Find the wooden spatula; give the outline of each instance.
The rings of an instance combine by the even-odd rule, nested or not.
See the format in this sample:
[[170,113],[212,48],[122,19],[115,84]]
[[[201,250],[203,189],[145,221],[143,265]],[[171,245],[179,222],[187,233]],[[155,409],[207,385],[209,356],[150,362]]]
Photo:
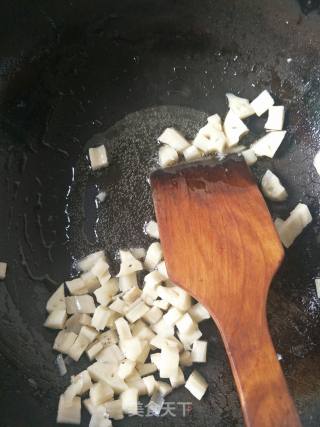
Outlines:
[[283,258],[284,253],[265,202],[246,164],[241,161],[228,160],[216,166],[212,161],[193,163],[156,171],[151,176],[154,203],[166,265],[171,280],[185,289],[208,309],[219,329],[228,355],[239,394],[246,425],[257,427],[295,427],[301,425],[293,402],[289,394],[286,383],[271,340],[266,319],[266,300],[271,281]]

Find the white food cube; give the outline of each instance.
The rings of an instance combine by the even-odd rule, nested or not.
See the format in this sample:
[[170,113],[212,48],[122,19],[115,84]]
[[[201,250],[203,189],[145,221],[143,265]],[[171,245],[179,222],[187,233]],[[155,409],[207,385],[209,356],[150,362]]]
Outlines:
[[205,341],[198,340],[194,342],[192,346],[192,350],[191,354],[192,362],[201,363],[205,363],[207,360],[207,342]]
[[137,415],[138,413],[138,390],[135,388],[129,388],[123,392],[120,397],[120,399],[122,403],[122,408],[124,413],[126,414],[133,415]]
[[99,258],[101,258],[105,259],[104,251],[99,251],[92,253],[78,261],[77,265],[80,270],[85,272],[90,270],[94,265]]
[[100,285],[99,279],[90,271],[86,271],[88,272],[84,272],[80,277],[83,281],[85,284],[85,286],[88,294],[96,290]]
[[176,326],[178,329],[180,333],[185,334],[191,333],[195,330],[197,325],[194,322],[192,318],[189,313],[185,313],[176,323]]
[[283,201],[287,199],[288,195],[285,189],[282,185],[278,177],[269,170],[268,169],[262,178],[261,185],[263,193],[267,198],[273,201]]
[[259,116],[259,117],[267,111],[270,107],[274,105],[274,101],[273,99],[267,90],[264,90],[261,94],[256,97],[250,104],[257,116]]
[[118,313],[122,315],[126,312],[127,306],[127,305],[124,301],[119,298],[116,298],[113,302],[109,307],[109,309]]
[[185,384],[185,379],[184,374],[181,368],[179,366],[177,372],[177,373],[169,378],[170,380],[171,385],[173,388],[177,388]]
[[123,352],[120,349],[116,344],[113,344],[106,347],[100,352],[96,355],[96,360],[99,362],[107,363],[111,363],[113,365],[119,365],[119,364],[124,358]]
[[102,343],[103,342],[98,341],[94,343],[86,349],[86,353],[90,361],[93,361],[97,355],[103,348],[104,347]]
[[119,336],[120,341],[124,341],[132,338],[132,335],[129,324],[128,323],[124,318],[120,318],[115,321],[115,325],[117,332]]
[[226,116],[224,123],[224,131],[227,139],[227,143],[228,147],[231,147],[235,145],[239,142],[241,138],[249,132],[249,130],[242,120],[236,115],[233,111],[229,110]]
[[271,158],[273,158],[275,154],[282,142],[286,134],[286,131],[271,131],[251,145],[251,149],[254,151],[255,155],[259,157],[264,156]]
[[158,322],[162,318],[163,314],[161,310],[157,307],[153,306],[143,317],[143,318],[146,322],[150,324],[154,324]]
[[307,225],[312,221],[312,217],[307,205],[299,203],[291,213],[289,217],[282,223],[278,229],[280,239],[285,247],[288,248],[291,246],[294,241]]
[[107,401],[112,399],[114,395],[113,389],[107,384],[103,382],[99,382],[94,384],[93,384],[90,390],[89,394],[91,401],[93,405],[97,406]]
[[130,251],[136,259],[140,260],[144,258],[146,254],[146,250],[143,248],[130,248]]
[[180,354],[180,360],[179,362],[182,367],[188,367],[192,366],[193,363],[191,353],[191,352],[186,350]]
[[314,158],[313,164],[316,169],[317,172],[320,176],[320,151],[318,151]]
[[85,313],[89,314],[94,313],[94,312],[96,308],[93,298],[89,295],[79,295],[81,296],[77,296],[65,297],[67,313],[69,314],[80,313],[86,314]]
[[121,379],[125,379],[132,374],[136,364],[134,361],[129,360],[125,360],[120,363],[118,371],[118,375]]
[[142,292],[137,286],[130,288],[123,296],[123,300],[128,304],[133,304],[139,298],[141,298]]
[[168,302],[160,299],[158,300],[153,301],[153,305],[165,311],[169,309],[170,305]]
[[242,98],[230,93],[227,93],[226,95],[228,102],[229,109],[241,119],[244,119],[254,114],[255,114],[255,112],[250,104],[248,99]]
[[146,234],[151,237],[157,239],[159,239],[159,232],[158,225],[155,221],[151,220],[146,224],[145,229]]
[[87,368],[87,369],[92,380],[97,382],[101,381],[104,382],[108,382],[109,377],[115,375],[118,369],[118,365],[116,364],[106,363],[100,362],[96,362],[92,364]]
[[195,329],[194,331],[187,333],[183,333],[179,332],[178,335],[179,340],[183,343],[185,347],[189,347],[192,344],[202,336],[202,332],[198,329]]
[[108,161],[106,149],[104,145],[102,145],[97,147],[89,148],[89,156],[92,170],[94,171],[104,167],[108,166]]
[[130,251],[119,250],[120,256],[121,263],[120,266],[120,270],[117,276],[118,277],[124,276],[127,275],[134,273],[143,269],[142,263],[134,257]]
[[47,302],[46,306],[46,310],[49,312],[56,310],[66,309],[65,297],[64,290],[64,286],[62,283],[50,297]]
[[315,281],[316,293],[318,298],[320,298],[320,278],[316,278]]
[[152,395],[154,391],[157,387],[157,383],[153,375],[149,375],[151,376],[144,377],[143,380],[144,383],[147,389],[147,393],[150,397]]
[[4,280],[6,276],[7,265],[8,264],[4,262],[0,262],[0,280]]
[[70,348],[68,352],[69,358],[70,356],[73,360],[78,361],[88,346],[89,344],[89,342],[87,338],[79,335],[76,339],[72,346]]
[[157,265],[159,264],[163,257],[162,249],[160,243],[158,242],[153,242],[149,247],[147,251],[144,263],[146,269],[150,271],[150,270],[154,270]]
[[135,272],[132,273],[127,275],[120,276],[119,279],[119,288],[120,292],[125,292],[127,291],[133,287],[137,287],[138,286],[137,277],[137,273]]
[[207,118],[207,122],[217,130],[220,131],[222,131],[222,121],[220,116],[218,115],[220,114],[213,114]]
[[271,106],[269,109],[267,122],[265,124],[265,129],[269,130],[273,130],[280,131],[283,129],[285,114],[284,106]]
[[119,398],[118,400],[110,401],[106,402],[105,405],[106,411],[110,418],[117,420],[120,420],[124,418],[122,407],[122,402]]
[[157,269],[162,276],[167,279],[168,279],[168,275],[166,266],[165,261],[161,261],[157,266]]
[[163,133],[159,136],[158,141],[171,147],[176,151],[180,153],[182,153],[185,149],[189,147],[189,144],[185,138],[177,131],[173,128],[166,128]]
[[167,345],[163,345],[161,350],[160,369],[159,376],[162,378],[168,378],[176,375],[178,370],[179,364],[179,351],[177,347]]
[[137,369],[141,377],[149,375],[155,373],[158,369],[156,365],[152,363],[142,363],[144,364],[139,364],[137,365]]
[[135,304],[133,308],[129,309],[129,310],[125,315],[127,319],[128,319],[130,323],[133,323],[144,316],[150,309],[143,301],[141,301],[137,304]]
[[110,295],[110,293],[108,287],[109,286],[102,286],[100,287],[94,291],[94,294],[96,298],[98,303],[103,306],[106,307],[112,300],[113,295]]
[[179,319],[183,316],[183,313],[175,307],[171,307],[168,311],[163,317],[164,322],[171,326],[176,324]]
[[218,130],[212,126],[210,130],[210,136],[208,136],[208,132],[205,134],[199,132],[193,141],[193,145],[202,151],[206,154],[209,154],[217,152],[223,152],[224,148],[226,144],[226,137],[223,131]]
[[158,381],[157,384],[157,388],[163,397],[167,396],[172,390],[172,387],[167,383],[162,381]]
[[79,333],[79,336],[82,336],[84,337],[89,341],[87,342],[91,343],[95,340],[99,333],[92,327],[86,326],[82,326]]
[[99,258],[95,263],[91,270],[92,274],[96,276],[98,278],[106,277],[107,275],[107,279],[105,280],[109,280],[111,277],[111,276],[109,272],[109,266],[107,262],[102,258]]
[[53,349],[61,353],[67,354],[69,350],[75,341],[77,337],[77,334],[73,332],[69,332],[63,329],[57,335],[54,342]]
[[200,159],[203,155],[203,154],[196,146],[192,145],[191,145],[183,151],[183,155],[186,161],[192,161]]
[[166,167],[174,165],[178,162],[179,159],[178,154],[173,148],[167,145],[165,145],[160,147],[158,155],[159,155],[159,165],[162,167]]
[[243,151],[242,150],[241,154],[243,157],[248,166],[250,166],[257,162],[257,157],[252,149],[248,149]]
[[95,311],[92,319],[91,325],[99,331],[100,331],[106,328],[107,323],[109,316],[109,310],[101,305],[95,309]]
[[198,323],[204,320],[209,319],[211,318],[210,314],[206,308],[201,304],[199,303],[195,303],[197,304],[192,305],[190,309],[189,308],[189,313],[195,322]]
[[163,317],[160,321],[155,324],[154,324],[151,326],[153,331],[157,334],[163,337],[170,337],[174,335],[174,326],[171,326],[164,322]]
[[81,390],[76,394],[81,395],[82,395],[88,391],[92,385],[91,378],[87,370],[83,370],[78,374],[74,376],[71,377],[71,380],[72,384],[79,382],[81,386]]
[[185,385],[185,386],[191,393],[194,396],[199,400],[201,400],[205,393],[207,389],[208,385],[204,378],[196,371],[193,371],[191,375],[189,377]]
[[279,233],[281,227],[284,222],[285,221],[280,218],[276,218],[274,221],[274,224],[277,231]]
[[49,314],[44,324],[45,327],[52,329],[63,329],[65,322],[67,318],[66,310],[64,309],[62,310],[55,310],[49,313]]
[[70,281],[66,281],[66,285],[71,295],[82,295],[87,293],[86,285],[82,278],[75,278]]
[[57,417],[57,423],[62,423],[79,425],[81,421],[81,401],[80,397],[74,397],[70,406],[70,403],[65,401],[64,395],[61,395],[59,401]]
[[142,344],[140,339],[136,337],[133,337],[122,342],[122,349],[124,354],[126,358],[135,362],[136,362],[140,355],[143,349]]
[[[117,332],[113,329],[102,333],[99,336],[98,334],[97,340],[103,343],[103,345],[107,345],[108,346],[112,344],[117,344],[118,342],[119,341]],[[115,321],[117,320],[116,318]]]

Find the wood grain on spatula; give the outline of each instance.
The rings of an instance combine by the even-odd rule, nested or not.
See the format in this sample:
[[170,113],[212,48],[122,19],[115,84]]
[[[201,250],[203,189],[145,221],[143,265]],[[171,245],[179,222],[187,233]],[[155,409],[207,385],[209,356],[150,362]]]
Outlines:
[[221,333],[230,362],[240,398],[246,425],[257,427],[295,427],[301,424],[288,389],[270,337],[266,317],[266,300],[271,281],[283,258],[284,253],[265,202],[246,164],[241,161],[227,160],[217,166],[211,161],[193,163],[156,171],[151,176],[153,197],[164,255],[170,279],[188,291],[209,310]]

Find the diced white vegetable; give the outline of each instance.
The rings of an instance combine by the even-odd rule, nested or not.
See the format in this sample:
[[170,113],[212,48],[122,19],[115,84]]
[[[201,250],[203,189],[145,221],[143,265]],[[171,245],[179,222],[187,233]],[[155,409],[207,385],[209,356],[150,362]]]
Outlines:
[[320,298],[320,278],[316,278],[315,281],[316,293],[318,298]]
[[122,300],[120,298],[116,298],[110,306],[109,305],[110,310],[114,311],[122,315],[124,314],[127,308],[127,304]]
[[80,334],[76,339],[72,346],[70,348],[68,352],[68,356],[72,358],[73,360],[78,361],[87,347],[88,347],[89,343],[88,339],[84,336],[80,336]]
[[161,350],[160,369],[159,376],[162,378],[169,378],[169,377],[177,375],[177,373],[179,365],[179,351],[177,347],[167,345],[163,345]]
[[268,158],[273,158],[275,154],[282,142],[286,134],[286,131],[271,131],[251,145],[251,148],[258,157],[265,156],[270,157]]
[[135,302],[138,298],[141,298],[142,292],[137,286],[130,288],[125,294],[124,293],[123,299],[127,304],[131,304]]
[[63,357],[62,354],[58,354],[55,362],[58,368],[59,374],[60,376],[64,376],[67,372],[67,370],[65,362]]
[[274,222],[275,227],[278,233],[279,233],[281,227],[284,222],[285,221],[280,218],[276,218]]
[[177,388],[185,384],[185,379],[184,374],[181,368],[179,366],[178,369],[175,375],[170,376],[169,380],[170,380],[171,385],[173,388]]
[[179,332],[178,335],[179,340],[183,343],[185,347],[187,347],[194,343],[197,340],[202,336],[202,332],[198,329],[196,329],[192,332],[188,333],[183,333]]
[[157,266],[157,269],[161,275],[167,279],[168,279],[168,275],[166,266],[165,261],[161,261]]
[[159,242],[153,242],[149,247],[147,251],[144,263],[146,269],[150,271],[150,270],[154,270],[157,265],[159,264],[162,259],[163,256],[161,246]]
[[176,322],[176,326],[178,329],[180,333],[185,334],[192,333],[195,329],[197,326],[194,322],[190,314],[186,313]]
[[86,349],[86,353],[90,361],[93,361],[98,353],[102,350],[104,346],[103,345],[100,341],[98,341],[94,343]]
[[198,323],[211,317],[210,314],[204,306],[199,303],[195,303],[197,304],[192,305],[190,309],[189,308],[189,313],[190,315],[196,323]]
[[[223,152],[226,142],[226,137],[223,131],[219,131],[213,126],[206,126],[206,129],[199,132],[193,141],[193,145],[202,151],[206,154],[217,152]],[[210,132],[207,130],[210,129]]]
[[146,286],[152,288],[157,285],[164,281],[165,281],[165,277],[161,274],[159,270],[154,270],[146,275],[144,278],[145,287]]
[[98,382],[100,381],[105,382],[109,382],[107,381],[110,376],[115,375],[118,369],[118,365],[116,364],[106,363],[100,362],[96,362],[92,364],[87,368],[87,370],[92,380]]
[[111,277],[111,276],[109,272],[109,266],[107,262],[103,258],[99,258],[95,263],[91,270],[92,274],[96,276],[99,280],[103,277],[107,279],[105,280],[109,280]]
[[104,167],[108,166],[108,161],[106,149],[104,145],[99,145],[101,146],[90,148],[89,149],[89,156],[92,170],[94,171]]
[[160,299],[158,300],[153,301],[153,305],[165,311],[169,309],[170,305],[167,301],[161,300]]
[[150,351],[150,345],[148,341],[146,340],[141,340],[141,351],[136,360],[137,363],[145,363],[146,359],[148,358]]
[[61,310],[66,309],[65,299],[64,290],[64,286],[62,283],[51,296],[48,300],[46,305],[46,309],[49,313],[55,310]]
[[191,357],[192,355],[192,362],[201,363],[205,363],[207,360],[207,343],[206,341],[198,340],[193,343],[192,348]]
[[160,147],[159,152],[159,165],[162,167],[166,167],[171,166],[177,163],[179,159],[178,154],[173,148],[167,145],[165,145]]
[[106,307],[112,300],[112,295],[109,294],[109,292],[108,287],[104,286],[102,286],[100,287],[94,291],[94,294],[96,298],[98,303],[102,306]]
[[114,364],[119,364],[123,359],[124,361],[124,356],[122,352],[119,347],[115,344],[112,344],[112,345],[105,347],[102,351],[97,354],[96,359],[98,362],[102,362]]
[[57,417],[57,423],[59,423],[74,424],[79,425],[81,421],[81,401],[80,397],[75,397],[72,401],[71,406],[70,403],[66,404],[64,395],[61,395],[59,401]]
[[82,381],[80,380],[72,382],[71,383],[67,388],[64,393],[64,403],[67,405],[72,404],[72,402],[74,398],[76,395],[80,395],[82,390]]
[[192,366],[193,362],[192,359],[191,352],[186,350],[180,354],[179,360],[180,358],[179,362],[182,367],[188,367]]
[[269,109],[268,118],[267,122],[265,124],[265,129],[272,130],[281,131],[283,128],[285,113],[284,106],[271,106]]
[[94,291],[101,286],[98,278],[90,271],[87,271],[80,276],[80,278],[84,281],[87,292],[88,293],[90,293]]
[[178,320],[183,316],[183,313],[175,307],[171,307],[168,311],[163,317],[164,322],[171,326],[175,325]]
[[93,414],[97,409],[92,403],[90,399],[91,398],[86,398],[88,399],[84,399],[83,402],[84,407],[86,408],[89,413],[89,414],[93,415]]
[[159,136],[158,141],[164,144],[168,145],[178,152],[181,153],[187,148],[189,147],[189,144],[185,138],[177,131],[173,128],[166,128],[163,133]]
[[71,331],[77,334],[79,334],[80,331],[82,326],[91,326],[91,316],[87,314],[75,313],[69,317],[65,323],[65,328],[67,331]]
[[70,348],[76,340],[77,336],[78,335],[73,332],[69,332],[65,330],[61,330],[57,335],[54,342],[53,349],[61,353],[67,354]]
[[158,353],[154,353],[150,355],[151,364],[152,363],[156,365],[158,370],[160,369],[161,358],[161,354],[159,351]]
[[191,375],[189,377],[185,385],[185,386],[191,393],[194,396],[199,400],[201,400],[205,393],[207,389],[208,385],[204,378],[196,371],[193,371]]
[[108,416],[105,407],[102,405],[100,405],[94,408],[96,409],[94,410],[90,420],[89,425],[88,427],[112,427],[112,423]]
[[253,100],[250,105],[256,114],[259,117],[264,113],[272,106],[274,105],[274,101],[273,99],[267,90],[265,90]]
[[137,278],[137,276],[136,272],[130,274],[122,276],[119,277],[119,289],[121,292],[125,292],[129,290],[130,288],[139,286],[138,285]]
[[125,359],[120,363],[118,371],[118,375],[121,379],[125,379],[132,374],[133,371],[135,367],[136,363],[130,360]]
[[87,291],[85,283],[81,278],[76,278],[70,281],[66,281],[66,285],[68,288],[71,295],[82,295],[87,293]]
[[130,248],[130,251],[136,259],[140,260],[144,258],[146,254],[146,250],[143,248]]
[[67,297],[65,298],[66,302],[67,313],[69,314],[80,313],[88,313],[86,314],[94,313],[95,309],[96,309],[94,301],[91,295],[81,295],[79,296],[75,296]]
[[[109,345],[118,343],[118,336],[117,332],[113,329],[105,332],[104,332],[97,337],[97,340],[108,346]],[[116,318],[115,321],[117,320]]]
[[315,167],[318,174],[320,175],[320,151],[318,151],[314,158],[313,163],[314,167]]
[[224,130],[227,140],[227,145],[230,147],[237,145],[241,138],[249,132],[249,130],[247,127],[239,117],[231,110],[229,110],[226,116],[224,123]]
[[133,323],[144,316],[149,310],[150,308],[142,301],[141,301],[137,304],[125,314],[126,318],[130,321],[129,322]]
[[168,395],[172,390],[172,387],[167,383],[162,381],[158,381],[157,384],[157,388],[163,396],[164,397]]
[[89,395],[92,403],[93,405],[97,406],[107,401],[112,400],[112,399],[114,395],[113,389],[107,384],[102,382],[98,382],[98,383],[93,384],[90,389]]
[[183,346],[182,344],[175,336],[165,337],[159,335],[155,335],[150,342],[151,346],[155,348],[163,349],[161,348],[164,346],[175,347],[179,351],[183,350]]
[[162,318],[163,314],[161,310],[157,307],[153,306],[143,317],[144,320],[150,324],[152,324],[156,323]]
[[120,262],[121,260],[120,270],[117,276],[118,277],[124,276],[127,275],[134,273],[143,269],[142,263],[134,257],[130,251],[119,250],[120,256]]
[[312,217],[307,205],[299,203],[291,213],[289,217],[285,220],[278,230],[280,239],[285,247],[288,248],[291,246],[294,241],[307,225],[312,221]]
[[132,336],[129,324],[128,323],[124,318],[120,318],[115,321],[115,326],[121,342],[132,338]]
[[137,364],[137,369],[141,377],[149,375],[154,373],[157,371],[157,367],[155,364],[151,363],[145,363],[141,364]]
[[170,287],[170,288],[162,286],[158,286],[157,291],[159,297],[168,302],[175,307],[182,311],[187,311],[191,306],[191,298],[189,294],[181,288],[177,286]]
[[217,130],[220,131],[222,131],[222,121],[220,116],[218,115],[220,114],[213,114],[207,118],[207,122]]
[[105,329],[108,319],[110,310],[100,305],[95,309],[91,324],[95,328],[99,331]]
[[0,280],[4,280],[6,276],[7,264],[6,262],[0,262]]
[[146,340],[151,341],[152,339],[155,335],[151,330],[150,328],[146,326],[146,324],[139,319],[136,323],[132,325],[132,335],[142,340]]
[[142,344],[140,339],[136,337],[135,337],[128,339],[121,342],[123,352],[126,358],[135,362],[136,362],[143,349]]
[[78,375],[74,376],[71,377],[71,380],[72,384],[79,382],[80,382],[81,386],[81,390],[76,394],[81,395],[82,395],[88,391],[92,385],[91,378],[87,370],[82,370]]
[[137,415],[138,413],[138,390],[135,388],[129,388],[120,395],[120,399],[122,403],[122,408],[124,413],[126,414],[133,415]]
[[111,386],[111,387],[114,391],[115,394],[119,394],[126,390],[128,387],[126,383],[116,374],[111,375],[110,372],[107,377],[106,377],[104,381]]
[[262,178],[261,184],[263,193],[266,197],[273,201],[283,201],[287,199],[288,195],[285,189],[282,185],[278,177],[273,173],[269,170],[268,169]]
[[159,232],[158,225],[155,221],[151,220],[145,226],[145,231],[147,235],[155,239],[159,239]]
[[92,343],[96,338],[98,334],[98,332],[92,327],[86,326],[82,326],[80,331],[79,336],[81,336],[85,337],[88,341],[90,343]]
[[166,324],[162,318],[160,321],[155,324],[151,325],[153,331],[157,334],[163,337],[169,337],[174,335],[174,327],[167,324],[167,322]]
[[149,375],[149,376],[143,378],[143,382],[145,383],[147,389],[147,393],[150,397],[152,395],[154,391],[157,387],[157,383],[153,375]]
[[252,149],[248,149],[243,151],[242,150],[241,154],[243,157],[248,166],[250,166],[257,162],[257,157]]
[[238,154],[246,150],[246,146],[242,145],[233,145],[235,146],[227,147],[226,147],[223,154]]
[[45,327],[52,329],[63,329],[65,322],[67,318],[66,310],[65,309],[59,310],[54,310],[50,312],[44,324]]
[[203,155],[203,154],[195,145],[191,145],[183,151],[183,155],[186,161],[191,161],[200,159]]
[[256,113],[250,104],[248,99],[242,98],[235,95],[231,93],[227,93],[226,95],[228,102],[229,109],[241,119],[245,119],[250,116]]
[[90,254],[84,258],[79,261],[78,260],[77,266],[79,269],[85,272],[90,270],[94,265],[96,261],[100,258],[106,259],[105,258],[104,251],[99,251]]
[[123,417],[122,403],[120,399],[118,400],[110,401],[105,403],[105,405],[106,411],[110,418],[117,420],[119,420],[123,419],[124,415]]

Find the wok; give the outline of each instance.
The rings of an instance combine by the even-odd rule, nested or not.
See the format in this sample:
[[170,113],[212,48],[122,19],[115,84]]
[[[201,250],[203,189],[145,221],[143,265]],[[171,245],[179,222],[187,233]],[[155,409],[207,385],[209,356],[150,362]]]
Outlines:
[[[311,162],[319,147],[320,86],[319,77],[320,55],[318,1],[297,2],[293,0],[257,2],[251,0],[151,1],[142,0],[114,2],[103,0],[81,1],[17,1],[3,2],[0,18],[0,227],[0,259],[9,262],[7,278],[0,286],[0,339],[1,343],[0,424],[7,427],[54,427],[58,397],[65,387],[68,379],[58,375],[51,347],[55,334],[41,327],[45,317],[45,302],[57,285],[74,273],[74,260],[96,249],[105,248],[112,259],[118,247],[148,245],[148,238],[141,232],[144,222],[153,217],[150,190],[144,179],[156,164],[156,138],[165,127],[174,125],[191,138],[210,113],[226,113],[225,93],[229,91],[253,99],[264,87],[271,91],[278,103],[284,103],[287,109],[286,124],[289,134],[273,161],[263,159],[252,169],[258,180],[269,166],[281,178],[291,197],[284,203],[270,203],[271,214],[285,217],[300,200],[309,206],[315,220],[287,252],[285,261],[273,283],[268,302],[268,316],[272,337],[304,426],[320,426],[320,303],[316,296],[313,280],[319,272],[319,198],[320,180]],[[115,425],[146,426],[151,422],[156,426],[242,426],[243,421],[237,396],[222,343],[215,327],[209,321],[204,327],[204,334],[209,340],[209,362],[199,369],[209,381],[209,392],[200,403],[182,388],[171,395],[170,401],[192,403],[192,410],[184,418],[177,408],[175,417],[130,417]],[[88,146],[101,141],[105,142],[111,158],[110,167],[102,173],[91,174],[86,157]],[[97,207],[94,198],[99,190],[107,191],[107,200]],[[250,124],[254,135],[262,131],[263,119]],[[80,363],[68,366],[69,373],[81,371]],[[89,416],[83,413],[82,426],[88,425]]]

